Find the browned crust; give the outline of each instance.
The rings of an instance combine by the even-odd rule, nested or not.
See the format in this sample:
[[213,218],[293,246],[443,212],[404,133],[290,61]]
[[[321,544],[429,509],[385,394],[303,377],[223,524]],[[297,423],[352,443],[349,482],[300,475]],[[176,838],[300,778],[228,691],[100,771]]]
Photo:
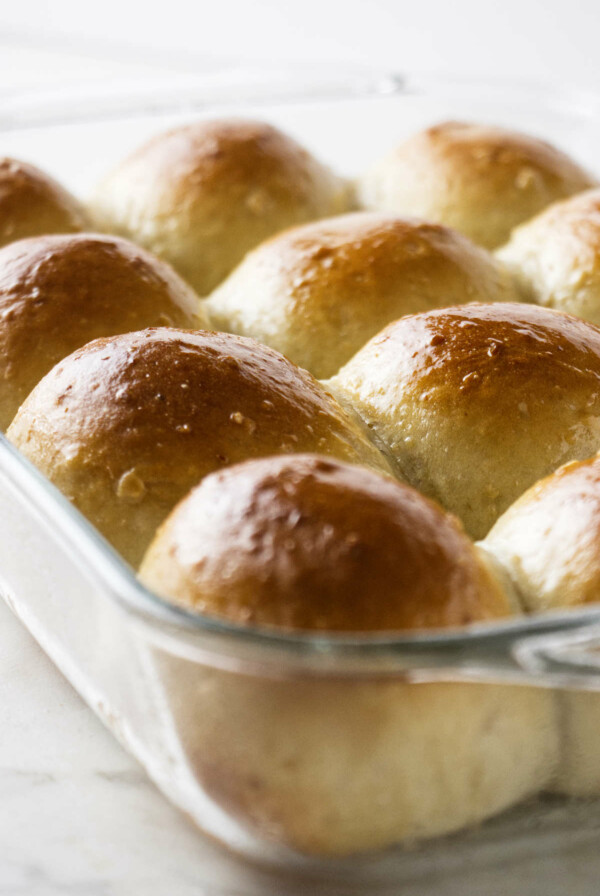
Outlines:
[[232,463],[252,457],[300,451],[318,451],[387,470],[387,463],[366,437],[360,425],[341,408],[312,377],[275,352],[255,342],[220,333],[159,328],[96,340],[68,357],[49,372],[25,401],[8,431],[8,436],[91,520],[130,561],[137,564],[158,525],[181,497],[206,474]]
[[293,629],[337,631],[380,631],[456,626],[509,614],[508,600],[492,580],[457,521],[414,490],[360,468],[307,454],[289,458],[270,458],[246,462],[206,478],[170,515],[150,548],[141,567],[141,576],[151,588],[184,605],[237,622]]
[[504,267],[483,249],[474,245],[464,236],[441,225],[379,213],[364,212],[345,215],[292,228],[272,238],[247,255],[230,277],[213,293],[207,304],[218,327],[266,342],[321,378],[333,375],[369,339],[391,321],[407,314],[472,301],[518,300],[516,285]]
[[0,163],[0,246],[26,237],[50,233],[73,233],[86,229],[87,223],[86,215],[77,200],[55,180],[41,170],[30,164],[10,158],[1,158]]
[[369,207],[381,207],[438,220],[461,231],[482,245],[491,249],[504,243],[515,226],[536,214],[552,202],[594,186],[597,180],[556,147],[534,137],[497,127],[450,121],[429,128],[409,138],[369,173],[364,182],[363,194]]
[[536,401],[560,400],[600,390],[600,330],[586,322],[571,316],[530,305],[510,303],[486,304],[475,303],[406,317],[391,324],[369,342],[345,368],[346,377],[359,367],[375,379],[380,375],[400,388],[425,397],[432,389],[438,407],[456,410],[463,406],[482,413],[482,424],[491,412],[493,421],[500,421],[505,412],[514,413],[520,401],[527,401],[534,414]]
[[346,210],[350,201],[348,186],[292,138],[267,123],[238,119],[199,122],[158,135],[121,163],[98,187],[93,207],[101,228],[128,236],[170,261],[201,295],[207,294],[225,277],[250,249],[274,233],[288,226]]
[[600,330],[587,322],[556,311],[525,304],[499,303],[467,305],[409,316],[391,324],[375,337],[329,382],[332,389],[355,407],[388,447],[406,479],[458,515],[471,535],[481,538],[514,500],[536,481],[567,461],[585,459],[600,448]]

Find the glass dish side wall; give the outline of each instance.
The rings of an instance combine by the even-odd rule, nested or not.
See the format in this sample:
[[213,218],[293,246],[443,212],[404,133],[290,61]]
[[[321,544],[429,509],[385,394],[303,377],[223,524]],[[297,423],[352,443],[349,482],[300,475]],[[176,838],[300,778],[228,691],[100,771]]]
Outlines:
[[[32,506],[6,471],[0,472],[0,560],[3,594],[57,665],[118,738],[141,761],[160,788],[204,830],[244,854],[285,867],[306,863],[306,858],[342,857],[387,847],[409,835],[411,840],[448,832],[483,819],[538,792],[557,768],[557,748],[551,691],[532,687],[469,683],[408,684],[383,675],[378,679],[292,675],[282,679],[241,666],[240,672],[219,668],[169,649],[176,641],[156,639],[125,610],[66,533],[39,507]],[[491,717],[502,742],[503,763],[497,764],[485,735]],[[475,775],[488,780],[475,797],[470,784]],[[432,762],[422,762],[424,743],[432,752]],[[426,808],[436,791],[439,804]],[[462,776],[457,770],[457,755],[462,756]]]

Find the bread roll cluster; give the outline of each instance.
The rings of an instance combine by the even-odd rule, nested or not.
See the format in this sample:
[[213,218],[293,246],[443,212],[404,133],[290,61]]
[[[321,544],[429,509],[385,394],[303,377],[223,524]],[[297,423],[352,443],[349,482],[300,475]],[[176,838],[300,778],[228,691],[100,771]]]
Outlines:
[[[535,138],[487,126],[453,123],[434,126],[407,141],[351,185],[274,126],[242,119],[195,123],[158,135],[105,177],[86,211],[47,176],[19,162],[0,164],[0,238],[10,243],[0,250],[0,425],[17,448],[69,498],[158,595],[223,626],[302,638],[335,654],[335,638],[371,639],[489,624],[600,600],[600,366],[599,195],[594,177],[557,149]],[[286,678],[282,668],[227,670],[161,652],[150,657],[163,690],[161,705],[195,785],[244,829],[306,854],[345,855],[460,830],[546,789],[585,795],[600,790],[600,756],[595,747],[596,698],[516,685],[431,679],[421,684],[389,673],[376,679],[307,675]],[[82,232],[87,218],[100,233]]]

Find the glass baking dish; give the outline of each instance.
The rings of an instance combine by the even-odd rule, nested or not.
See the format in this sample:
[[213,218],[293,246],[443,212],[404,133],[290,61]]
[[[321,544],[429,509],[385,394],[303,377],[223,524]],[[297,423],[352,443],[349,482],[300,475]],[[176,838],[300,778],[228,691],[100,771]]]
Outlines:
[[[163,792],[205,832],[238,853],[276,868],[276,873],[337,882],[348,892],[390,892],[390,887],[426,875],[444,874],[462,861],[482,865],[519,850],[554,851],[557,838],[574,831],[600,832],[600,802],[545,794],[552,772],[544,769],[524,799],[511,799],[509,783],[525,760],[521,751],[547,706],[564,718],[561,693],[593,708],[600,685],[600,608],[403,638],[296,636],[249,630],[184,612],[145,590],[127,565],[64,498],[0,436],[0,580],[3,596],[75,688],[140,762]],[[195,118],[237,114],[265,119],[285,129],[339,171],[352,176],[405,136],[436,120],[463,119],[501,124],[545,137],[594,170],[600,138],[600,100],[594,95],[562,89],[418,78],[353,70],[346,72],[238,72],[116,86],[0,97],[1,152],[39,164],[83,197],[109,167],[152,133]],[[418,754],[422,729],[411,721],[410,700],[433,693],[434,699],[416,712],[435,726],[435,708],[472,700],[487,713],[492,694],[495,718],[519,718],[520,730],[493,801],[493,811],[464,811],[464,819],[438,823],[440,838],[381,834],[382,843],[349,825],[347,838],[323,849],[314,827],[336,827],[373,810],[385,829],[393,783],[386,776],[399,732],[410,759]],[[387,723],[379,730],[381,753],[371,754],[373,711],[385,701]],[[319,784],[319,764],[340,766],[336,785]],[[468,754],[457,762],[469,777]],[[386,772],[372,774],[376,755]],[[431,764],[424,742],[423,769]],[[549,752],[542,765],[557,761]]]

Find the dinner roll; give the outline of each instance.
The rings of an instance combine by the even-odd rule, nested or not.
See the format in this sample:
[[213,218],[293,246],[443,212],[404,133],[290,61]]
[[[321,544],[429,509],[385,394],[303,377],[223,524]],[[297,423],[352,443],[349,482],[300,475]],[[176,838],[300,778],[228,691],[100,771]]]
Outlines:
[[161,134],[147,143],[110,173],[99,186],[92,204],[92,212],[101,229],[127,236],[168,260],[203,295],[208,294],[229,273],[248,251],[270,235],[291,225],[345,211],[350,203],[350,188],[290,137],[266,123],[233,119],[200,122]]
[[[480,821],[540,789],[553,771],[556,749],[551,695],[521,687],[458,683],[408,684],[383,675],[370,680],[301,676],[281,681],[279,668],[262,667],[257,674],[220,671],[164,654],[155,656],[179,742],[199,787],[247,829],[306,853],[334,856],[381,848],[403,840],[442,834]],[[454,519],[410,488],[365,470],[312,455],[254,460],[210,476],[177,506],[159,531],[141,566],[141,580],[160,594],[187,607],[236,622],[289,630],[386,633],[505,618],[512,606]]]
[[168,265],[125,240],[92,234],[36,237],[12,243],[0,251],[0,429],[6,430],[22,402],[40,379],[60,360],[92,339],[161,324],[184,326],[207,325],[207,318],[194,292]]
[[484,544],[509,572],[527,611],[536,612],[579,606],[600,600],[600,456],[595,456],[585,461],[569,463],[535,484],[504,513],[489,532]]
[[58,183],[42,171],[30,164],[10,158],[1,158],[0,163],[0,247],[16,240],[32,236],[57,233],[73,233],[86,229],[87,221],[84,211],[76,199],[72,196]]
[[332,376],[370,338],[391,321],[406,314],[472,301],[506,301],[518,299],[515,284],[508,272],[487,253],[460,234],[442,226],[383,214],[360,212],[304,225],[280,233],[251,252],[206,303],[217,328],[252,337],[273,347],[318,377]]
[[525,296],[534,302],[574,314],[600,325],[600,188],[554,204],[537,216],[514,230],[510,241],[496,254],[513,269]]
[[[567,464],[529,489],[495,524],[483,545],[508,571],[526,609],[531,612],[580,607],[600,600],[600,455],[586,461]],[[555,694],[558,702],[562,744],[560,769],[554,788],[577,796],[600,795],[600,753],[598,749],[598,732],[600,728],[600,694],[559,691]]]
[[8,437],[93,523],[132,565],[137,565],[157,527],[178,500],[207,473],[245,458],[298,451],[316,451],[388,470],[384,456],[368,440],[359,421],[346,413],[308,373],[299,369],[277,353],[253,341],[221,333],[158,328],[93,341],[54,367],[25,400],[8,431]]
[[198,611],[225,617],[232,621],[294,629],[337,631],[372,631],[457,626],[510,614],[508,599],[475,552],[472,542],[465,536],[459,522],[414,490],[370,471],[312,455],[251,460],[207,477],[169,516],[147,553],[140,574],[159,592]]
[[370,170],[358,183],[358,193],[362,206],[416,216],[453,227],[485,247],[494,248],[506,242],[512,229],[554,201],[596,185],[596,179],[555,147],[534,137],[495,127],[450,121],[429,128],[409,138]]
[[406,480],[459,516],[472,536],[483,537],[500,514],[533,483],[568,460],[587,458],[600,448],[600,330],[590,324],[559,312],[526,304],[502,303],[467,305],[405,317],[393,323],[371,340],[328,384],[335,394],[355,407],[392,454],[399,472]]

